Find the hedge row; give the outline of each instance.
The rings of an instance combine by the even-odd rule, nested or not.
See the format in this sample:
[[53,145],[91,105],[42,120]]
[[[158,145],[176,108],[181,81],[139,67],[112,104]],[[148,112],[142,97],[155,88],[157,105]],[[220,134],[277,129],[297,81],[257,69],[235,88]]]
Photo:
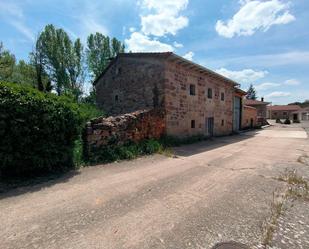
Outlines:
[[79,110],[79,106],[66,97],[59,97],[53,94],[45,94],[34,89],[26,86],[7,83],[0,83],[0,175],[16,175],[59,170],[73,166],[73,155],[74,143],[79,136],[83,117]]

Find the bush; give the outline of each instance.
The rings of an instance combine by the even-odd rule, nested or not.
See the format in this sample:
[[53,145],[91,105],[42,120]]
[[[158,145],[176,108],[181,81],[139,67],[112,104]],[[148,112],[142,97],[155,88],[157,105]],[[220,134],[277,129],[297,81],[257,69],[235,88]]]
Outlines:
[[95,163],[104,163],[111,162],[119,160],[124,160],[128,159],[130,160],[142,155],[148,155],[164,151],[164,147],[158,140],[150,139],[151,140],[146,140],[139,143],[129,143],[121,146],[117,145],[111,145],[98,148],[96,151],[92,151],[91,155],[89,155],[88,161],[90,164]]
[[290,125],[291,123],[290,119],[288,117],[284,122],[284,124]]
[[292,123],[300,123],[300,120],[296,119],[292,121],[294,122]]
[[16,175],[38,173],[43,173],[51,171],[60,170],[74,166],[74,156],[78,156],[73,154],[76,139],[78,139],[81,129],[83,118],[78,105],[72,102],[69,98],[63,97],[58,97],[53,94],[45,94],[29,87],[25,86],[7,83],[0,83],[0,175]]
[[282,124],[282,122],[278,117],[276,120],[276,123]]

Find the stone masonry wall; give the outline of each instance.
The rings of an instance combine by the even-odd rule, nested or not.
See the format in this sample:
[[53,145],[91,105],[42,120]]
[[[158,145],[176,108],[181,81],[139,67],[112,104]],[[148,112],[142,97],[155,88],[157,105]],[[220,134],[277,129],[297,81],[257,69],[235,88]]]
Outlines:
[[246,129],[253,128],[257,127],[257,109],[253,107],[248,106],[244,106],[242,120],[242,129]]
[[159,109],[153,109],[149,110],[142,110],[127,114],[105,118],[102,117],[94,119],[87,123],[84,136],[84,143],[88,154],[101,147],[112,145],[122,145],[125,143],[130,141],[135,142],[139,142],[143,140],[153,138],[158,139],[165,133],[165,123],[163,110]]
[[96,84],[97,100],[98,106],[108,113],[108,115],[115,115],[129,113],[138,110],[155,108],[163,106],[164,96],[163,84],[164,82],[164,65],[163,58],[149,57],[138,57],[133,54],[130,56],[117,58],[101,79]]
[[[165,79],[165,100],[167,135],[178,136],[209,135],[207,129],[207,118],[214,118],[214,135],[216,136],[232,134],[233,110],[233,99],[234,89],[231,84],[204,74],[193,69],[171,62],[167,62]],[[190,95],[190,86],[192,83],[195,87],[196,95]],[[212,88],[212,98],[208,98],[207,94],[208,88]],[[191,123],[193,119],[195,122],[195,128],[191,128]],[[221,100],[221,93],[224,93],[224,100]]]

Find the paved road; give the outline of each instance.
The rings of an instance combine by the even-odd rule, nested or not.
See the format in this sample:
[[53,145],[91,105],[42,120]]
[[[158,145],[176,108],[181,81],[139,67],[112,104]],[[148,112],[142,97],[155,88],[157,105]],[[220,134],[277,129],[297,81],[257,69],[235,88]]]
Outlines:
[[142,248],[210,248],[217,242],[233,240],[257,247],[262,240],[261,227],[266,218],[270,216],[270,204],[274,190],[284,188],[284,183],[274,180],[285,168],[297,168],[304,176],[309,177],[309,167],[297,162],[299,156],[309,152],[309,145],[304,128],[296,125],[291,127],[272,127],[262,131],[246,133],[238,136],[225,137],[175,149],[178,158],[169,158],[158,155],[142,158],[132,161],[86,168],[75,175],[37,186],[19,189],[0,195],[0,248],[26,248],[75,248],[133,249]]

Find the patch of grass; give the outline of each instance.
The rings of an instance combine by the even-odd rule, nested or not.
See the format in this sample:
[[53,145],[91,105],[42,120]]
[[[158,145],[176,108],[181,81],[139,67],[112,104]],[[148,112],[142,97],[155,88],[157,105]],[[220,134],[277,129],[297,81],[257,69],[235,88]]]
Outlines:
[[121,146],[107,146],[99,148],[91,153],[88,160],[89,164],[103,163],[107,163],[122,160],[131,160],[143,155],[150,155],[155,153],[164,154],[168,154],[171,152],[163,146],[158,140],[153,139],[149,139],[138,143],[128,143]]
[[279,195],[277,191],[273,192],[273,196],[271,204],[271,215],[269,219],[264,223],[264,226],[262,230],[263,232],[263,238],[262,243],[265,247],[267,246],[271,246],[271,245],[273,238],[274,233],[278,224],[278,220],[279,218],[282,214],[285,208],[284,209],[285,196]]

